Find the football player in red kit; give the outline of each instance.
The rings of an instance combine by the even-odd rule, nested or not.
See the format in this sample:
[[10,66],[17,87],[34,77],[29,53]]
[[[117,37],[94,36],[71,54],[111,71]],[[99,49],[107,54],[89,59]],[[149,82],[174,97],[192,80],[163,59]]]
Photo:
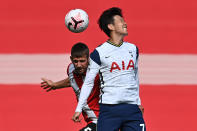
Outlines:
[[[74,45],[71,50],[71,54],[70,58],[72,62],[68,67],[67,70],[68,78],[62,80],[57,82],[54,82],[45,78],[42,78],[43,82],[41,83],[41,87],[42,87],[48,91],[68,87],[72,87],[76,95],[77,99],[79,98],[82,85],[83,85],[84,79],[86,75],[87,68],[89,63],[88,64],[89,58],[89,50],[87,46],[85,44],[81,43],[78,43]],[[96,131],[96,126],[98,118],[99,110],[99,103],[98,105],[100,91],[99,87],[100,83],[99,79],[99,75],[97,75],[94,81],[94,86],[90,96],[89,97],[87,101],[85,106],[83,107],[82,112],[84,119],[87,123],[87,126],[81,129],[80,131],[85,131],[87,130]]]

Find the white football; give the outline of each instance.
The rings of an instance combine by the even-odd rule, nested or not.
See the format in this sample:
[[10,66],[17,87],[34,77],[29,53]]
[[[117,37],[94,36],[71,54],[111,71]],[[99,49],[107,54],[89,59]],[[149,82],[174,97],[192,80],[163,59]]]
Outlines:
[[88,15],[84,10],[80,9],[74,9],[72,10],[71,10],[66,14],[65,19],[65,23],[68,29],[72,32],[77,33],[82,32],[87,28],[89,23],[89,19]]

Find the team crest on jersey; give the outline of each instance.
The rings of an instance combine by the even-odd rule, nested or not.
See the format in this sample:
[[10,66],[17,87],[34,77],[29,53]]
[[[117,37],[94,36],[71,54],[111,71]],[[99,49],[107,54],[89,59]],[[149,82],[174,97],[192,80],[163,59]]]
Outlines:
[[[134,64],[133,60],[130,60],[128,64],[128,65],[125,66],[125,62],[123,60],[122,62],[122,66],[118,65],[116,62],[112,62],[110,72],[112,72],[114,70],[127,70],[131,69],[129,68],[134,69]],[[121,67],[122,67],[122,68],[121,69]]]
[[133,56],[132,51],[129,51],[129,53],[131,56],[132,58]]

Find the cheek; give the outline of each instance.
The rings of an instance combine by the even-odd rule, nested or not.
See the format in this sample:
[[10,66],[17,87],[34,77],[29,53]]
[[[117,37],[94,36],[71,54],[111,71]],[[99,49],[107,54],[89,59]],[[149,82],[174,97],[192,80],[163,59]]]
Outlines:
[[75,69],[76,67],[77,69],[77,65],[73,63]]
[[116,28],[117,31],[122,30],[122,25],[117,25]]
[[87,63],[83,63],[82,66],[83,68],[87,68],[88,64]]
[[87,68],[89,64],[88,63],[84,64],[86,65]]

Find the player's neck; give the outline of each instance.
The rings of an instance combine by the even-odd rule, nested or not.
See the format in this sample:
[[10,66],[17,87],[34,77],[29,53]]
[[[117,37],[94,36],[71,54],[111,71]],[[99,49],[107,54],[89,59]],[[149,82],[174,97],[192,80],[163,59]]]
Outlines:
[[121,37],[115,37],[111,36],[109,40],[110,41],[114,44],[116,45],[120,45],[123,41],[123,37],[119,36]]

